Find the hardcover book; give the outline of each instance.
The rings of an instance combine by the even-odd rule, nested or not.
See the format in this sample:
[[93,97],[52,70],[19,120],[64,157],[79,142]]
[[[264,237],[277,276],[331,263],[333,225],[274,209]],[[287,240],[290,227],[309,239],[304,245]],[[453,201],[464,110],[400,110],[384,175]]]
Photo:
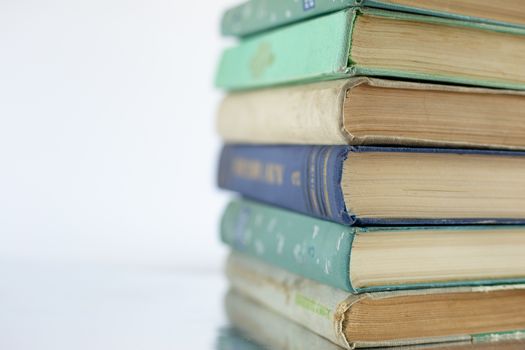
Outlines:
[[[229,320],[236,328],[242,331],[242,335],[247,338],[256,341],[262,347],[258,350],[342,350],[339,346],[295,323],[242,296],[236,292],[230,289],[225,298],[225,310]],[[244,346],[235,348],[245,350]]]
[[216,84],[220,87],[231,90],[252,88],[289,83],[300,83],[356,76],[383,76],[515,89],[525,89],[525,73],[521,63],[525,61],[525,29],[474,23],[420,15],[380,10],[351,8],[255,36],[242,41],[238,46],[226,50],[223,54],[216,78]]
[[360,145],[373,144],[413,146],[525,149],[525,93],[511,90],[470,88],[450,85],[428,84],[360,77],[283,87],[231,93],[221,102],[217,123],[219,133],[227,143],[339,145],[343,144]]
[[234,290],[271,309],[287,317],[314,332],[345,348],[374,347],[434,343],[450,341],[468,341],[474,338],[482,338],[498,333],[508,337],[521,337],[525,328],[525,285],[485,287],[470,287],[373,293],[362,294],[357,296],[298,276],[239,254],[232,254],[227,264],[227,275]]
[[[230,290],[225,297],[225,308],[229,321],[235,327],[235,331],[230,333],[230,342],[222,341],[220,350],[230,349],[253,349],[246,342],[246,338],[259,345],[256,350],[342,350],[339,346],[281,315],[242,295],[234,290]],[[396,347],[395,350],[492,350],[496,348],[500,350],[523,350],[525,346],[524,334],[515,333],[507,334],[487,334],[480,337],[474,336],[470,339],[456,342],[448,342],[444,344],[432,344]]]
[[521,0],[508,0],[497,2],[490,0],[457,0],[453,1],[433,0],[344,0],[337,1],[329,0],[250,0],[234,7],[224,13],[221,24],[221,31],[224,35],[245,36],[302,20],[351,7],[372,7],[410,12],[476,22],[516,26],[525,26],[525,6]]
[[221,239],[234,250],[287,270],[295,274],[356,294],[365,292],[443,287],[525,283],[525,226],[506,225],[500,226],[378,227],[362,228],[345,226],[246,200],[234,200],[228,205],[221,222]]
[[369,226],[374,225],[390,225],[492,223],[525,223],[525,152],[484,151],[478,150],[376,147],[366,146],[279,146],[225,145],[219,163],[218,185],[222,188],[238,192],[247,197],[278,206],[347,225]]

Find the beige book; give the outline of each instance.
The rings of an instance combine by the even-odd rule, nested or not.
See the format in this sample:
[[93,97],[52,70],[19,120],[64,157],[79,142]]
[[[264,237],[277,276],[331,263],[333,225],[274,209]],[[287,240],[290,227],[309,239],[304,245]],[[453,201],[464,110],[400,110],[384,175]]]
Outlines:
[[335,145],[341,144],[364,145],[370,144],[379,145],[432,146],[517,149],[525,149],[525,94],[517,91],[429,84],[361,77],[300,85],[231,93],[221,103],[218,114],[217,125],[219,133],[226,142],[234,143],[283,144],[312,144]]
[[281,350],[340,350],[340,347],[324,338],[264,307],[260,304],[256,303],[231,289],[225,297],[225,308],[229,321],[249,339],[261,345],[266,349]]
[[[246,297],[234,290],[230,290],[225,297],[225,308],[229,321],[242,334],[242,341],[248,340],[261,346],[261,350],[265,349],[280,350],[338,350],[342,348],[302,326],[265,307],[261,304]],[[511,335],[488,335],[484,337],[474,338],[462,341],[456,341],[443,343],[396,347],[395,350],[491,350],[495,349],[502,350],[525,350],[525,339],[516,333]],[[231,347],[237,349],[240,347]]]
[[370,293],[352,295],[341,290],[306,279],[238,253],[233,253],[229,258],[226,271],[232,287],[240,293],[298,323],[316,333],[345,348],[391,346],[436,343],[450,341],[469,341],[476,338],[481,338],[498,333],[506,337],[522,337],[525,329],[525,285],[485,287],[469,287]]

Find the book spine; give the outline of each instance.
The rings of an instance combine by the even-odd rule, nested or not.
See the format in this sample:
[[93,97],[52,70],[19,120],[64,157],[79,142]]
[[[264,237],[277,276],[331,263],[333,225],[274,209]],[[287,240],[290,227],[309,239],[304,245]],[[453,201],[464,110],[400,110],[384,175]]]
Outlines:
[[347,90],[356,85],[365,82],[365,78],[349,79],[344,79],[287,87],[266,89],[229,94],[222,102],[218,112],[217,127],[220,135],[227,142],[259,144],[297,144],[330,145],[335,144],[342,145],[346,144],[351,140],[351,136],[342,131],[343,104]]
[[237,192],[254,199],[313,216],[351,226],[356,219],[348,213],[346,209],[341,186],[342,166],[351,148],[347,146],[269,146],[225,145],[222,151],[219,163],[218,183],[219,187]]
[[[342,350],[337,345],[281,315],[276,313],[244,296],[234,290],[230,290],[227,294],[224,301],[226,313],[231,324],[237,329],[241,330],[248,338],[255,341],[263,346],[260,350],[266,349],[297,350]],[[235,349],[246,350],[243,346]]]
[[341,77],[348,76],[348,65],[350,26],[354,15],[353,11],[345,10],[311,20],[286,27],[281,30],[273,31],[244,40],[237,46],[224,51],[221,59],[216,77],[216,85],[221,88],[232,90],[260,87],[287,83],[334,79]]
[[221,19],[221,31],[223,35],[243,37],[255,34],[272,29],[353,6],[368,7],[440,17],[456,19],[458,20],[524,28],[523,24],[509,18],[510,22],[506,22],[494,19],[470,16],[459,13],[457,8],[451,8],[447,11],[432,10],[432,7],[404,5],[380,0],[342,0],[338,1],[330,0],[252,0],[245,2],[226,11]]
[[235,250],[262,260],[304,277],[351,292],[356,293],[350,284],[349,271],[349,263],[354,230],[348,227],[280,209],[245,200],[235,200],[230,202],[223,216],[221,224],[221,239]]
[[226,273],[232,287],[237,292],[282,315],[294,321],[315,333],[320,335],[341,346],[348,348],[353,348],[346,339],[342,331],[344,315],[351,305],[362,297],[355,296],[334,288],[308,280],[237,253],[232,253],[228,259],[226,267]]
[[294,0],[252,0],[243,3],[228,10],[224,14],[221,21],[221,31],[223,35],[230,36],[238,36],[242,37],[273,28],[278,27],[309,18],[340,10],[355,5],[356,0],[344,0],[336,2],[332,0],[304,0],[300,1]]

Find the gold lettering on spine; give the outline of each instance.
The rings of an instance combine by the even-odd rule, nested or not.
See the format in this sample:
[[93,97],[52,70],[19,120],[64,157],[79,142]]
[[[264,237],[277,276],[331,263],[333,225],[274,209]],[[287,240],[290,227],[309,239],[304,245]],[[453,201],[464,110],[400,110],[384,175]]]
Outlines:
[[238,157],[233,159],[232,166],[233,174],[237,177],[248,180],[262,182],[272,185],[281,186],[284,184],[284,165],[276,163],[264,163],[258,160]]
[[293,171],[291,175],[291,182],[293,186],[301,186],[301,175],[300,171]]
[[251,180],[255,180],[261,178],[262,172],[262,165],[260,161],[251,159],[238,158],[234,158],[232,165],[233,167],[233,173],[238,177]]
[[270,163],[265,165],[265,179],[267,183],[274,184],[280,186],[283,184],[284,180],[284,168],[283,166],[279,164]]

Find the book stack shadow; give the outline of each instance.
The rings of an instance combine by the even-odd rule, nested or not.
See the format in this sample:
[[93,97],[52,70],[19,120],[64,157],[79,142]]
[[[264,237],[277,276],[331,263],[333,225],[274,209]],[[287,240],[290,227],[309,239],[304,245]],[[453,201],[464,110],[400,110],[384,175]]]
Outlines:
[[525,2],[512,0],[497,5],[492,1],[419,2],[403,0],[373,1],[253,0],[229,9],[223,16],[222,33],[238,37],[238,43],[223,52],[215,84],[226,92],[217,115],[218,131],[224,142],[219,161],[218,187],[237,193],[224,210],[220,228],[221,239],[231,250],[225,269],[231,287],[225,301],[232,323],[246,329],[263,327],[266,319],[275,324],[291,324],[294,332],[251,330],[263,338],[276,333],[273,343],[287,349],[310,348],[303,338],[311,339],[326,348],[350,348],[450,344],[480,344],[484,349],[525,338]]

